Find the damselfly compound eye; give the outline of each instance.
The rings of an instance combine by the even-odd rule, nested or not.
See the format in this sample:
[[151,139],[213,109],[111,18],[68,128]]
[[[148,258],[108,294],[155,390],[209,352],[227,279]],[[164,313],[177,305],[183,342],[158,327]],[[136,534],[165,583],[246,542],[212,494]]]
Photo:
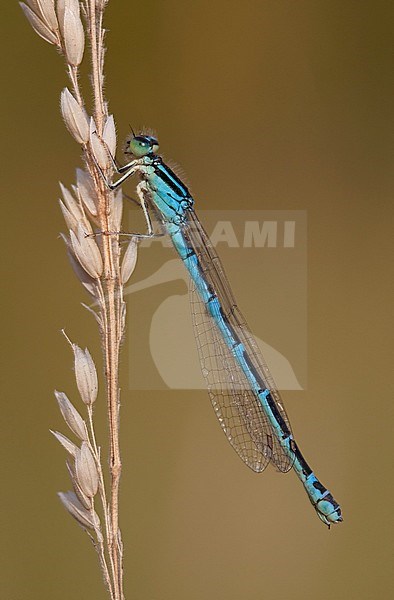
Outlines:
[[138,135],[140,136],[134,136],[127,140],[125,154],[131,154],[137,158],[140,158],[147,155],[157,152],[159,147],[158,142],[154,137],[150,136]]

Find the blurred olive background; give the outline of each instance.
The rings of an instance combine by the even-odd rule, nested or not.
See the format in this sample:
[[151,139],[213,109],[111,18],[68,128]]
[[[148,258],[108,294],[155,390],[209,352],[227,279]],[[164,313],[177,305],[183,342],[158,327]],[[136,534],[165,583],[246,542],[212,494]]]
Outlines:
[[[391,261],[393,217],[393,3],[389,1],[285,0],[193,2],[110,0],[106,16],[108,51],[106,89],[121,139],[132,126],[150,125],[159,132],[163,152],[183,165],[201,209],[306,210],[308,218],[308,389],[284,395],[298,441],[309,461],[343,506],[344,523],[329,532],[317,518],[294,474],[280,475],[270,468],[260,477],[249,471],[231,450],[218,425],[205,392],[128,391],[127,357],[123,362],[122,433],[124,469],[121,498],[127,599],[143,600],[218,600],[392,598],[392,454]],[[93,321],[79,304],[87,298],[70,270],[58,232],[64,229],[57,203],[59,179],[69,186],[80,163],[79,149],[64,128],[59,113],[59,92],[67,83],[61,57],[31,30],[16,2],[2,3],[1,36],[3,63],[1,105],[2,122],[3,208],[2,237],[3,359],[1,556],[0,597],[9,600],[105,598],[95,554],[86,536],[66,514],[54,494],[69,487],[62,450],[48,432],[49,427],[65,431],[53,399],[53,388],[65,390],[76,400],[70,351],[59,332],[63,326],[74,341],[90,348],[100,364],[101,354]],[[253,281],[228,265],[240,304],[251,321],[264,308],[261,286],[255,295]],[[149,295],[132,300],[129,323],[150,316]],[[155,266],[138,265],[137,277],[143,277],[161,264],[157,254]],[[98,407],[99,433],[105,439],[104,411]]]

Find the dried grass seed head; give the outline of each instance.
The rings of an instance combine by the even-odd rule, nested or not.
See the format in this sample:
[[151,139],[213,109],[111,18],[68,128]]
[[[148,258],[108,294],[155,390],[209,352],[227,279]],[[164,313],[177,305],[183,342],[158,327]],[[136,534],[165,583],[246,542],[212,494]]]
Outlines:
[[113,200],[111,216],[112,217],[113,231],[121,231],[121,225],[123,210],[123,194],[121,188],[118,188],[114,195]]
[[97,279],[101,277],[103,270],[103,262],[101,254],[97,244],[93,237],[87,237],[87,233],[80,222],[79,222],[76,235],[73,231],[70,231],[70,237],[72,248],[77,259],[88,274],[95,279]]
[[128,245],[124,255],[121,267],[121,279],[123,284],[126,284],[133,272],[135,268],[137,260],[137,254],[138,242],[136,237],[132,237]]
[[63,31],[65,55],[69,64],[75,67],[79,66],[82,61],[84,52],[85,38],[83,25],[80,17],[75,15],[75,13],[67,9],[66,8],[65,15],[64,26]]
[[108,154],[108,151],[102,140],[100,139],[98,134],[96,125],[92,116],[90,119],[90,143],[92,152],[97,163],[102,170],[106,170],[110,163],[110,158]]
[[107,117],[103,130],[103,139],[112,157],[114,158],[116,154],[116,129],[113,115],[112,114]]
[[92,278],[81,265],[79,261],[76,257],[73,250],[70,239],[64,234],[60,233],[60,237],[62,238],[66,245],[67,249],[67,255],[69,259],[70,263],[75,274],[82,284],[88,293],[97,301],[97,290],[96,279]]
[[77,445],[72,442],[71,440],[61,433],[56,431],[50,430],[50,431],[68,453],[74,458],[75,458],[76,454],[79,449]]
[[55,0],[26,0],[33,10],[42,17],[42,19],[48,26],[53,32],[58,31],[58,22],[55,7]]
[[67,227],[67,229],[71,230],[76,231],[78,224],[78,220],[76,220],[72,213],[69,211],[67,207],[61,199],[59,199],[59,205],[64,219]]
[[96,463],[88,444],[84,442],[77,454],[75,460],[75,474],[80,487],[84,494],[89,498],[93,498],[96,494],[98,490],[98,486],[99,478]]
[[67,128],[70,133],[79,144],[86,144],[89,139],[89,122],[85,110],[80,105],[68,89],[69,88],[64,88],[61,93],[60,103],[62,115]]
[[85,37],[84,30],[80,15],[80,5],[78,0],[58,0],[57,7],[57,12],[60,29],[62,36],[64,54],[68,63],[74,67],[78,67],[82,61],[84,51]]
[[98,515],[93,516],[82,504],[76,496],[75,492],[71,491],[57,493],[63,505],[72,517],[85,529],[90,529],[94,530],[96,527],[95,520],[98,519]]
[[35,32],[43,39],[49,43],[60,47],[60,39],[58,34],[57,25],[53,29],[52,20],[49,9],[44,16],[38,5],[38,0],[26,0],[27,4],[21,2],[19,3],[25,15]]
[[78,192],[80,198],[84,205],[93,216],[97,216],[96,200],[97,198],[92,178],[88,172],[82,169],[78,168],[76,170],[76,178],[77,184],[76,188]]
[[70,191],[59,181],[59,184],[65,204],[67,208],[72,214],[77,221],[84,219],[84,214],[79,203]]
[[[92,499],[85,495],[80,486],[77,479],[75,470],[75,466],[68,461],[66,461],[66,467],[68,471],[74,491],[76,495],[82,504],[86,509],[91,510],[92,506]],[[78,450],[79,452],[79,447]]]
[[66,423],[71,430],[80,440],[85,441],[87,440],[86,426],[84,421],[79,413],[72,404],[64,392],[55,391],[55,396],[57,400],[61,413]]
[[72,346],[74,354],[74,364],[76,381],[79,392],[83,401],[87,405],[91,405],[96,401],[98,390],[98,382],[97,371],[91,355],[88,349],[82,350],[78,345],[74,344]]

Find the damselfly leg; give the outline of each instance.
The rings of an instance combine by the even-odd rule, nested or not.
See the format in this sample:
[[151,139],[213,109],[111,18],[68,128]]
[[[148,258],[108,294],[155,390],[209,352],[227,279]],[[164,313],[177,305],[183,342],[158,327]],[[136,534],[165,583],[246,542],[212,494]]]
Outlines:
[[[120,235],[128,237],[135,237],[141,239],[160,237],[166,235],[162,232],[158,233],[154,232],[147,204],[144,193],[147,193],[145,182],[141,181],[137,186],[136,190],[139,200],[129,197],[127,197],[142,209],[147,227],[147,233],[127,232],[120,231],[116,232],[98,232],[94,234],[88,234],[87,237],[90,237],[101,234],[108,235]],[[122,177],[115,182],[109,181],[97,161],[95,160],[96,166],[103,180],[108,188],[112,191],[116,189],[126,180],[137,172],[138,161],[135,159],[126,165],[119,167],[117,164],[116,160],[108,150],[114,170],[118,173],[124,173]]]

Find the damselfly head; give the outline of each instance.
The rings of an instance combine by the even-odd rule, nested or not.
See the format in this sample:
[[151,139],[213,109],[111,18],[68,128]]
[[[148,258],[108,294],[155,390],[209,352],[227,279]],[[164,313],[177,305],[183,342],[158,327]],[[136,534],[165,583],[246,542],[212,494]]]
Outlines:
[[126,141],[125,150],[125,154],[132,154],[136,158],[141,158],[150,154],[154,154],[158,151],[159,145],[157,139],[152,136],[146,135],[141,135],[135,136],[133,133]]

